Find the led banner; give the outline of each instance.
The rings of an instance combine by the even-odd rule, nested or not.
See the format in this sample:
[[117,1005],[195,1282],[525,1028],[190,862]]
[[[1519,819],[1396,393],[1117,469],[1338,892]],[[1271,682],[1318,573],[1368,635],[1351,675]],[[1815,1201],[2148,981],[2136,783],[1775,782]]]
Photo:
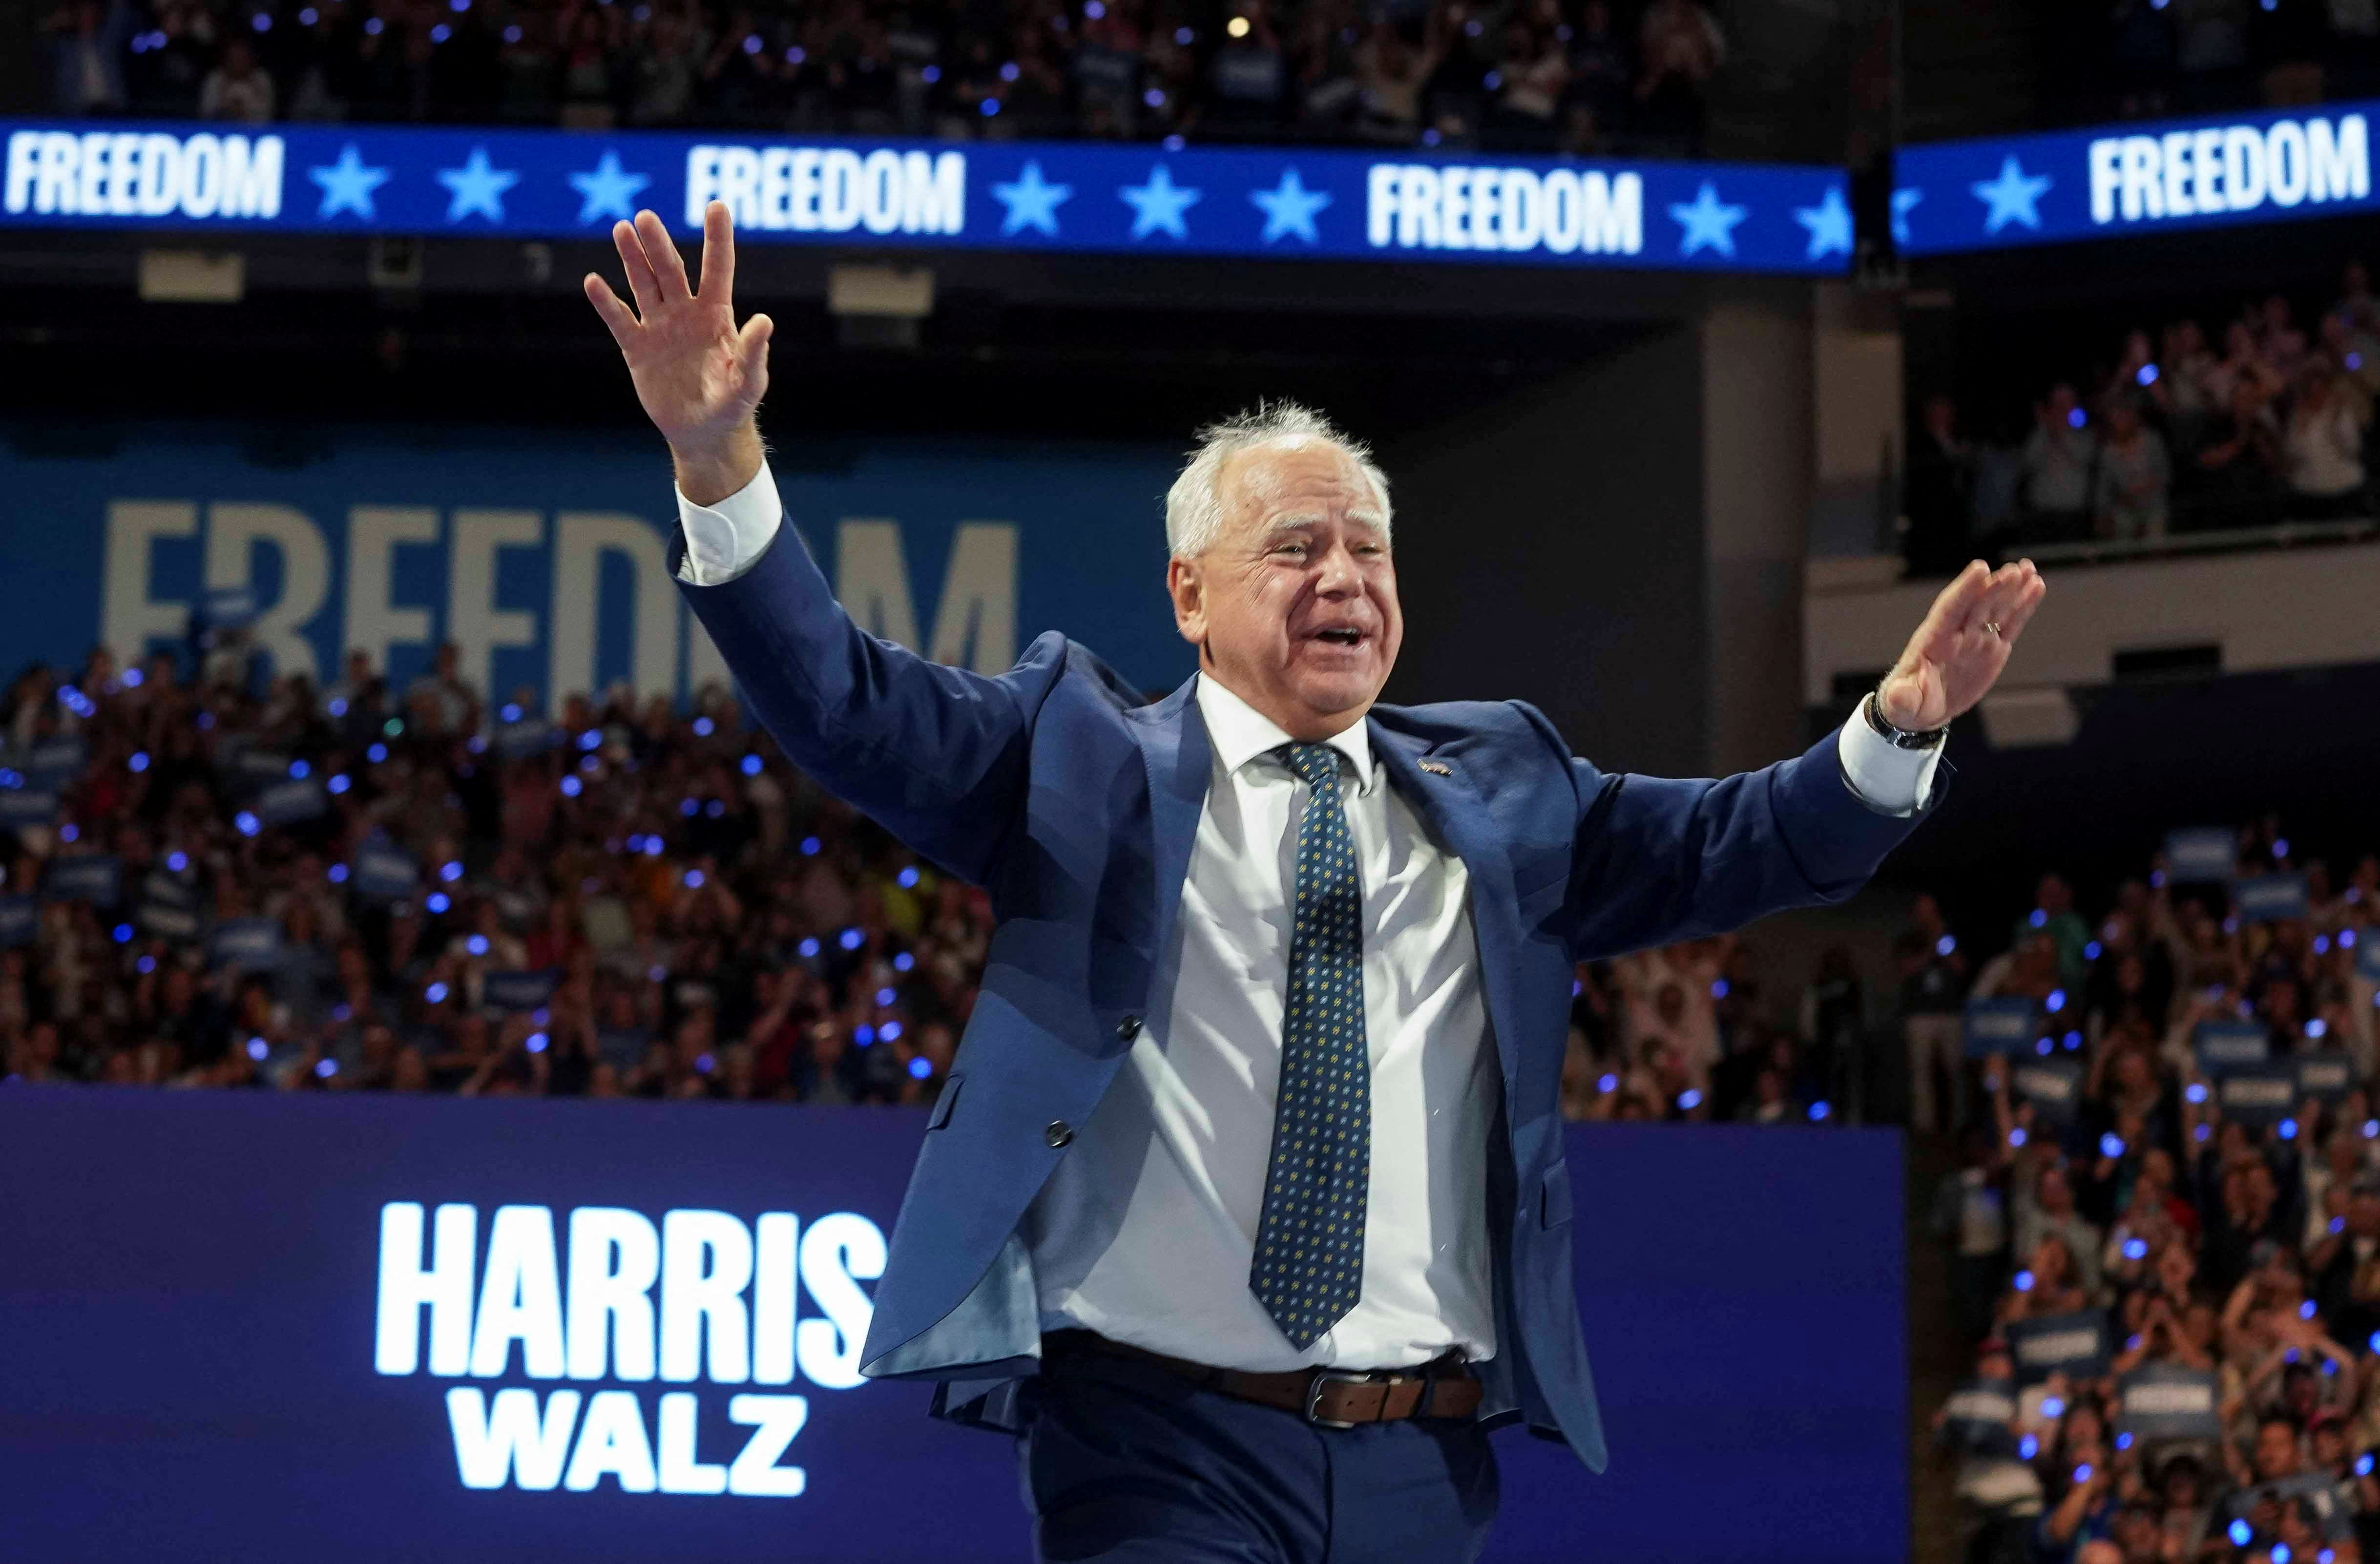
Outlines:
[[[886,1109],[0,1086],[0,1467],[10,1499],[0,1550],[6,1560],[337,1559],[353,1564],[540,1559],[1000,1561],[1031,1557],[1012,1438],[929,1420],[926,1385],[864,1381],[856,1362],[925,1113]],[[1599,1479],[1560,1445],[1500,1434],[1504,1508],[1485,1558],[1504,1564],[1574,1558],[1581,1536],[1606,1560],[1807,1558],[1875,1564],[1906,1558],[1908,1460],[1900,1138],[1887,1132],[1573,1125],[1567,1155],[1580,1187],[1606,1192],[1577,1211],[1578,1288],[1616,1461]]]
[[2380,103],[2349,103],[2204,119],[2107,126],[2072,132],[1908,146],[1897,153],[1891,221],[1895,240],[1904,254],[1925,255],[2373,212],[2369,118],[2380,113]]
[[229,232],[349,233],[557,239],[601,237],[613,223],[649,206],[684,235],[698,232],[706,201],[725,200],[749,240],[838,246],[1442,261],[1841,274],[1854,246],[1846,175],[1832,168],[1509,158],[1481,153],[1363,152],[1310,149],[1235,150],[1062,142],[953,142],[296,125],[240,130],[164,123],[1,122],[0,224]]

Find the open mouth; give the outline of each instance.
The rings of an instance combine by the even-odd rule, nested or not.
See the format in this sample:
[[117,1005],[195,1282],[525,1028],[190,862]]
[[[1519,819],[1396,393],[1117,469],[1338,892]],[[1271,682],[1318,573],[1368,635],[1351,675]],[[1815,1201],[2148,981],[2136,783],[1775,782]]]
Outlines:
[[1351,647],[1360,645],[1365,638],[1364,632],[1355,628],[1343,626],[1325,629],[1316,633],[1314,638],[1331,644]]

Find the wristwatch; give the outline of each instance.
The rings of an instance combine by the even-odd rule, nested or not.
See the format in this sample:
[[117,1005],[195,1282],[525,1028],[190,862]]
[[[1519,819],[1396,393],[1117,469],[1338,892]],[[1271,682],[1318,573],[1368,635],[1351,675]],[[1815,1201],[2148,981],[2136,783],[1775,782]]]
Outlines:
[[1895,747],[1911,750],[1937,749],[1946,740],[1948,724],[1929,730],[1914,731],[1897,727],[1882,716],[1876,692],[1870,692],[1864,700],[1860,709],[1867,723],[1873,731]]

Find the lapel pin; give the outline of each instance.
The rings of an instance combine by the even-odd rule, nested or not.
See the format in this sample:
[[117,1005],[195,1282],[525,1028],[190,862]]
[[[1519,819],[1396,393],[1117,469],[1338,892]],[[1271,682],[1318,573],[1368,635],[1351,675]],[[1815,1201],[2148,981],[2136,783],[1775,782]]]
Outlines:
[[1445,763],[1430,760],[1423,760],[1418,763],[1423,771],[1439,776],[1451,776],[1451,770]]

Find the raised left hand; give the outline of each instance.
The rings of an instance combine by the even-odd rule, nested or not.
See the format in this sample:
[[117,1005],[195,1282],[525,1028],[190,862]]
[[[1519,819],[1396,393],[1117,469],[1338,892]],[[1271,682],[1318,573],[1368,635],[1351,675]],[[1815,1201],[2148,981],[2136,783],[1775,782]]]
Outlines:
[[1877,692],[1879,714],[1896,728],[1915,731],[1937,729],[1975,706],[1998,680],[2016,640],[2046,595],[2046,585],[2031,561],[2024,560],[1992,570],[1981,561],[1973,562],[1943,589]]

